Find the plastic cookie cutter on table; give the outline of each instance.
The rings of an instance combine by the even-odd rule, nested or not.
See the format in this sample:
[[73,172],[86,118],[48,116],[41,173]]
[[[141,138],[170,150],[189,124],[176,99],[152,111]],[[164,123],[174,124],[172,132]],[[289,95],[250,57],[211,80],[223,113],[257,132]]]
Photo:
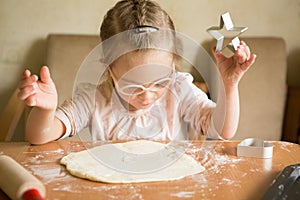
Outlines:
[[261,139],[251,138],[247,138],[237,145],[237,156],[251,157],[256,158],[272,158],[273,154],[273,146],[271,143],[265,142],[265,141]]
[[[222,51],[223,54],[228,57],[231,57],[235,52],[240,43],[238,36],[244,32],[249,28],[247,27],[238,27],[234,26],[230,16],[229,12],[227,12],[221,15],[220,24],[219,26],[213,26],[208,29],[207,30],[208,33],[217,40],[216,51],[216,53]],[[222,33],[223,28],[225,27],[226,34],[234,34],[232,39],[230,43],[225,46],[223,45],[225,36]],[[225,51],[226,47],[230,51]]]

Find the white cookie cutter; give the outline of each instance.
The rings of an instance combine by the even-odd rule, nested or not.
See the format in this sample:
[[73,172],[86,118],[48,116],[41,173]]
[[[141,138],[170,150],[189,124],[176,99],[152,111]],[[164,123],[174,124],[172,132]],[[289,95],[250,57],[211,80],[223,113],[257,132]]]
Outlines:
[[272,158],[273,154],[273,145],[270,143],[264,141],[264,140],[253,138],[247,138],[237,145],[237,156],[241,156],[257,158]]

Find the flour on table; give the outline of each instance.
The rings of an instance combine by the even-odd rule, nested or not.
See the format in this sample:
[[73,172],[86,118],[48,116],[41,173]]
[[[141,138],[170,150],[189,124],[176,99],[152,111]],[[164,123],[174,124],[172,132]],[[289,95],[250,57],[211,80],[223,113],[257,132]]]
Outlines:
[[[109,144],[103,145],[75,153],[71,153],[60,160],[61,164],[65,165],[67,169],[72,175],[94,181],[113,183],[128,183],[141,182],[164,181],[180,179],[184,177],[202,172],[205,168],[190,156],[183,153],[179,156],[175,156],[176,151],[169,151],[167,144],[145,140],[137,140],[123,143]],[[113,161],[116,166],[107,165],[106,161],[109,162]],[[150,168],[144,171],[141,171],[141,167]],[[167,159],[174,162],[167,162],[170,164],[166,165]],[[151,166],[155,168],[157,170],[150,170]],[[135,169],[138,173],[132,173]],[[102,157],[105,161],[98,159]],[[120,167],[126,170],[120,170]],[[161,165],[159,169],[156,167]]]

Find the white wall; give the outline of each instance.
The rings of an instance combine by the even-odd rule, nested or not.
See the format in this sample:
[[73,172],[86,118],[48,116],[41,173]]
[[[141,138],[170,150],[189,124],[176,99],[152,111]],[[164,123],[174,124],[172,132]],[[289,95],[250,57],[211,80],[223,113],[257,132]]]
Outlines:
[[[4,107],[17,84],[20,74],[26,67],[36,72],[43,63],[45,55],[46,37],[50,33],[98,34],[99,25],[104,15],[109,8],[113,6],[116,0],[4,0],[0,0],[0,112],[2,112]],[[282,37],[286,40],[288,56],[288,76],[287,78],[289,85],[300,85],[300,0],[294,0],[201,0],[157,0],[168,11],[175,23],[178,31],[182,32],[200,43],[207,39],[211,38],[206,31],[208,27],[219,24],[220,14],[229,11],[230,13],[236,26],[249,26],[248,31],[243,35],[248,36],[278,36]]]

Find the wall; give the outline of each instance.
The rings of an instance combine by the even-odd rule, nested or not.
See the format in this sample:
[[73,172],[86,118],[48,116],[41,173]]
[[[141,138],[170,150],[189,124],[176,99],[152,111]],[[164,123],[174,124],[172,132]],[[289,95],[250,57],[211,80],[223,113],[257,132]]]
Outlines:
[[[39,67],[43,64],[45,55],[46,37],[50,33],[98,34],[99,25],[107,9],[113,6],[116,0],[32,0],[0,0],[0,93],[0,111],[1,113],[15,87],[17,87],[18,79],[25,68],[29,68],[34,72],[38,72]],[[169,13],[177,26],[177,30],[189,36],[200,43],[211,38],[206,31],[208,27],[219,24],[220,14],[229,11],[235,24],[239,26],[249,26],[248,31],[243,35],[248,36],[276,36],[283,37],[287,43],[288,63],[288,74],[287,81],[289,85],[300,85],[300,5],[300,0],[244,0],[242,1],[232,0],[157,0]]]

